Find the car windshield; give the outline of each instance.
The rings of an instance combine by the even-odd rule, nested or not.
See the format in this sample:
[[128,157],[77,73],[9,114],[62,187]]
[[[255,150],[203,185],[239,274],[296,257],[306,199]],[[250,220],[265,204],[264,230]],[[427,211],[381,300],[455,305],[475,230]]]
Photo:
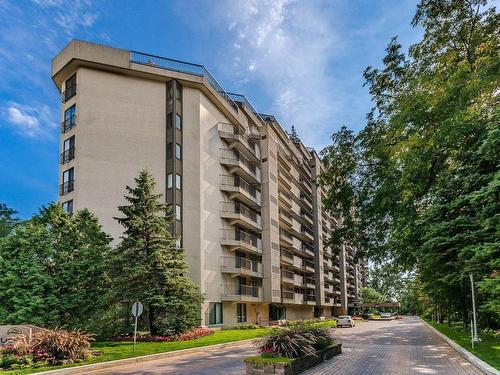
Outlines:
[[349,316],[339,316],[339,319],[348,319],[351,317]]

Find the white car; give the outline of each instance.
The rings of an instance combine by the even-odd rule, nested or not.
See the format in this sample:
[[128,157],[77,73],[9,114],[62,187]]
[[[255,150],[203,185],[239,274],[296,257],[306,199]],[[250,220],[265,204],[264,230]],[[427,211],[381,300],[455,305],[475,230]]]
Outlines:
[[351,316],[347,315],[343,316],[339,316],[337,320],[337,327],[354,327],[355,325],[355,323]]
[[392,318],[392,314],[390,313],[384,313],[380,314],[381,318],[385,319],[389,319]]

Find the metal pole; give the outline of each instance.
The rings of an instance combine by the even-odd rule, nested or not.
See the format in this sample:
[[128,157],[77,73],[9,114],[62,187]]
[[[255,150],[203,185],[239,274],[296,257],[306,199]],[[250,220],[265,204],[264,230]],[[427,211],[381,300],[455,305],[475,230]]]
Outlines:
[[475,298],[474,287],[473,274],[471,273],[468,275],[470,276],[472,295],[473,315],[473,341],[479,341],[477,334],[477,328],[476,313]]
[[134,331],[133,351],[134,352],[135,352],[136,344],[137,327],[138,317],[138,306],[136,306],[135,320]]
[[471,319],[471,337],[472,349],[474,349],[474,335],[473,322]]

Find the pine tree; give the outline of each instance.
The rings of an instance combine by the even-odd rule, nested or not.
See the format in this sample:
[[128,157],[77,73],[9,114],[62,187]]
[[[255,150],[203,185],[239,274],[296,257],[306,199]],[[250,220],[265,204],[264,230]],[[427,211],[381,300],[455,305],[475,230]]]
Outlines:
[[8,235],[12,230],[16,224],[20,220],[13,216],[17,214],[16,211],[8,207],[6,204],[0,203],[0,238]]
[[115,278],[115,289],[118,297],[130,304],[139,299],[144,305],[150,331],[152,335],[166,335],[179,333],[195,327],[200,323],[200,305],[203,298],[197,286],[187,277],[188,267],[183,249],[177,246],[177,238],[171,235],[168,230],[174,219],[169,207],[162,202],[162,194],[155,194],[156,183],[153,176],[147,171],[141,171],[135,181],[136,187],[126,186],[128,194],[125,198],[129,205],[120,206],[119,210],[125,217],[116,218],[125,229],[121,242],[116,249],[114,258]]
[[292,124],[291,130],[289,134],[289,136],[291,140],[294,144],[298,144],[300,143],[300,139],[296,130],[294,126]]

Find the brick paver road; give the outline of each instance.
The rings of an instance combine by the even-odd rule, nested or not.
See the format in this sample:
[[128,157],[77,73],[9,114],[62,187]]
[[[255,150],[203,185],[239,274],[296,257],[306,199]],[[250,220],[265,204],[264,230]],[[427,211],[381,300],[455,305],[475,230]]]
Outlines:
[[339,342],[343,342],[343,350],[342,354],[304,373],[304,375],[324,375],[331,374],[354,375],[413,375],[432,374],[447,375],[484,374],[467,361],[445,342],[431,331],[418,317],[406,317],[402,320],[382,321],[371,321],[359,324],[352,328],[335,329],[334,334]]
[[[371,321],[359,324],[352,328],[334,328],[333,333],[337,340],[343,344],[342,354],[302,374],[305,375],[327,375],[331,374],[346,375],[442,375],[484,374],[464,359],[428,328],[418,318],[407,317],[403,320],[383,321]],[[243,358],[255,354],[250,342],[236,343],[231,349],[217,350],[211,349],[195,354],[184,354],[169,358],[134,364],[104,370],[81,372],[90,375],[102,375],[106,374],[129,375],[136,374],[149,375],[156,374],[195,375],[244,374]]]

